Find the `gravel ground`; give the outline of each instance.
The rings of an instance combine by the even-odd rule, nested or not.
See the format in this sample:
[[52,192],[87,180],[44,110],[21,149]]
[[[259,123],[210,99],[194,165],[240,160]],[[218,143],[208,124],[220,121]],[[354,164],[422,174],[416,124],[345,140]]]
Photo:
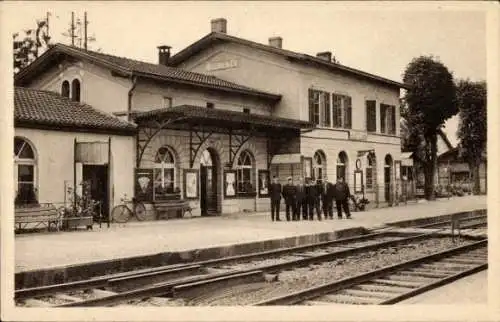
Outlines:
[[225,297],[220,297],[220,292],[214,293],[212,298],[207,297],[201,301],[196,300],[188,303],[188,305],[249,305],[266,299],[291,293],[306,288],[312,287],[364,273],[387,266],[448,249],[471,243],[472,241],[463,240],[453,243],[451,238],[435,238],[400,246],[377,250],[342,258],[328,262],[323,263],[280,273],[278,282],[266,284],[257,290],[253,291],[234,292],[230,295]]

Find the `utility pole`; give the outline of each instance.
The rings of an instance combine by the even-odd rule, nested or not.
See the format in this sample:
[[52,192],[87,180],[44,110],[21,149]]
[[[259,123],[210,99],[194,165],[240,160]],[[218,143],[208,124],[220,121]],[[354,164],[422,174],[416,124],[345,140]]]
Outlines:
[[87,27],[88,23],[87,18],[87,12],[84,12],[84,49],[87,50],[87,42],[88,38],[87,33]]
[[71,37],[72,45],[74,48],[75,42],[75,25],[74,16],[74,12],[72,12],[71,29]]

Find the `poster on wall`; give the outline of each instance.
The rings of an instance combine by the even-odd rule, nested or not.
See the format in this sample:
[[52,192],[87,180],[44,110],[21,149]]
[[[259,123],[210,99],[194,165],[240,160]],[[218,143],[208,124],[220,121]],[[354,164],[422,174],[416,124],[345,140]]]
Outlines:
[[395,168],[395,176],[396,180],[400,180],[401,178],[401,160],[400,162],[399,160],[394,162]]
[[363,171],[361,170],[356,170],[354,173],[354,189],[355,193],[362,193],[363,191]]
[[233,170],[226,170],[224,173],[224,191],[225,197],[234,197],[236,194],[236,172]]
[[135,197],[140,201],[153,201],[153,169],[136,169],[135,174]]
[[311,178],[312,174],[312,158],[303,157],[303,177],[306,179]]
[[269,195],[270,174],[268,170],[258,170],[259,183],[258,187],[259,197],[268,197]]
[[184,172],[184,197],[187,199],[197,199],[198,197],[198,170],[190,169],[185,169]]

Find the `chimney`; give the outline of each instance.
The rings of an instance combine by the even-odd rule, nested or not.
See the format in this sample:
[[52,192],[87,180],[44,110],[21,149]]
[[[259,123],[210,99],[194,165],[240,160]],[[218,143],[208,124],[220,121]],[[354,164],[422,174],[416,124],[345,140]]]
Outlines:
[[227,20],[224,18],[217,18],[219,19],[215,19],[211,20],[211,30],[212,32],[227,33]]
[[168,64],[170,56],[170,51],[171,47],[169,46],[163,45],[157,47],[159,51],[158,54],[159,64],[161,65],[168,66]]
[[282,49],[282,45],[283,39],[280,37],[272,37],[270,38],[269,39],[269,46],[270,46]]
[[323,52],[317,53],[317,57],[326,61],[331,62],[332,60],[332,53],[328,51],[327,52]]

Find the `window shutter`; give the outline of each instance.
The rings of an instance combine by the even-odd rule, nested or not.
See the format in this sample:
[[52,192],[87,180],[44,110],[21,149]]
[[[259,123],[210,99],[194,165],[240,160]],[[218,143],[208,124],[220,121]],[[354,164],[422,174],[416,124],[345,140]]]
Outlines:
[[336,127],[340,127],[342,126],[341,121],[341,112],[342,114],[341,107],[341,98],[339,95],[333,94],[332,93],[332,98],[333,102],[332,106],[333,116],[333,126]]
[[351,129],[352,127],[352,98],[349,96],[344,96],[344,127],[348,129]]
[[380,107],[380,111],[381,111],[380,115],[381,125],[381,133],[386,133],[386,110],[387,106],[385,104],[381,104]]
[[325,119],[324,125],[329,127],[331,126],[330,111],[330,97],[329,93],[325,92],[322,92],[323,99],[322,100],[323,106],[322,110],[323,116],[324,121]]
[[366,100],[366,127],[368,132],[376,132],[376,101],[372,100],[368,100],[367,102]]
[[396,107],[395,106],[391,106],[391,129],[390,134],[396,135],[396,110],[395,112]]
[[309,120],[310,122],[314,122],[314,91],[311,89],[308,90],[309,96],[308,94],[309,100],[308,98],[309,104]]

